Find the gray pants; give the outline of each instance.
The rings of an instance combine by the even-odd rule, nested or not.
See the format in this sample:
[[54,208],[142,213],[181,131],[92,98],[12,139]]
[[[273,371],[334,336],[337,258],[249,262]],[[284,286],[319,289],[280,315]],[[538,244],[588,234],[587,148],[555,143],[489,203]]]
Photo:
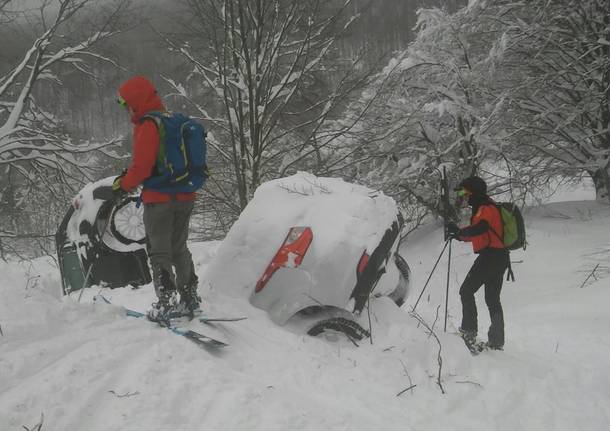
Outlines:
[[[147,248],[153,271],[153,283],[158,297],[160,288],[173,289],[175,285],[181,292],[189,282],[194,274],[194,267],[191,253],[187,247],[188,231],[190,218],[194,205],[194,201],[172,201],[163,203],[145,203],[143,216],[147,240]],[[174,286],[162,286],[161,275],[164,269],[170,276]],[[175,267],[175,276],[172,268]]]

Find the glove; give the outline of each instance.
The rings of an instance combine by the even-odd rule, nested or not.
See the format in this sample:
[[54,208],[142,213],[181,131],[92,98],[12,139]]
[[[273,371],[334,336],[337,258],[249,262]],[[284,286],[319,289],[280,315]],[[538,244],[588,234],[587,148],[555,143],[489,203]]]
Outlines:
[[123,170],[114,180],[112,185],[112,189],[115,191],[116,191],[121,189],[121,180],[126,174],[128,170],[127,169],[123,169]]
[[124,170],[120,175],[115,178],[112,184],[112,188],[114,200],[118,202],[119,201],[128,193],[121,188],[121,183],[122,177],[126,174],[127,170]]
[[117,176],[114,180],[112,184],[112,190],[116,192],[123,189],[121,189],[121,184],[122,174],[121,176]]
[[450,239],[458,239],[461,235],[461,229],[453,222],[449,222],[446,226],[446,230],[447,234]]

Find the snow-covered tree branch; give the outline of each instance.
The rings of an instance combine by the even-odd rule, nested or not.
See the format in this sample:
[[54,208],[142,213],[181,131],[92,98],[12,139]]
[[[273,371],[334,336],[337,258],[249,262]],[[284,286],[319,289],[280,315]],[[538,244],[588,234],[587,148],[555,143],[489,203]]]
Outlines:
[[510,93],[511,115],[514,119],[512,130],[518,137],[518,146],[523,151],[521,158],[528,160],[536,156],[554,161],[554,173],[572,176],[587,172],[595,183],[598,200],[608,201],[610,186],[610,46],[607,42],[610,38],[610,3],[596,0],[555,2],[537,1],[524,3],[503,16],[508,43],[505,62],[510,65],[520,64],[520,70],[513,79],[513,85]]
[[293,0],[260,1],[256,0],[188,0],[189,10],[195,17],[189,25],[190,42],[178,43],[168,36],[166,40],[173,52],[179,54],[190,66],[191,74],[182,84],[168,79],[176,95],[189,102],[210,125],[210,143],[222,164],[217,173],[223,172],[223,191],[217,194],[231,197],[237,209],[243,209],[257,186],[264,180],[276,177],[303,164],[308,159],[315,159],[315,146],[339,136],[341,132],[330,133],[322,127],[332,118],[354,90],[363,84],[361,74],[354,71],[355,60],[343,65],[333,84],[329,84],[330,70],[338,70],[332,55],[338,40],[354,18],[346,13],[351,0],[346,0],[338,10],[319,0],[304,2]]
[[[56,210],[50,202],[59,196],[65,205],[65,194],[71,195],[70,187],[79,186],[100,168],[96,164],[102,157],[115,158],[119,155],[112,149],[123,139],[116,137],[99,142],[75,140],[58,114],[59,103],[51,105],[48,97],[38,97],[57,88],[61,88],[71,72],[93,74],[88,64],[93,60],[99,63],[112,61],[96,51],[96,46],[117,33],[117,22],[113,17],[125,7],[127,1],[119,0],[113,3],[108,15],[100,14],[89,24],[85,33],[76,29],[82,14],[86,14],[90,0],[59,0],[54,2],[42,1],[37,9],[26,8],[21,2],[10,1],[0,4],[4,16],[17,17],[9,25],[19,26],[22,20],[27,20],[29,30],[36,33],[28,46],[20,55],[6,47],[7,57],[13,62],[0,69],[0,215],[6,228],[10,228],[18,236],[23,229],[43,235],[53,230]],[[49,211],[40,212],[41,217],[17,215],[17,211],[28,207],[27,200],[38,198],[38,206],[45,205]],[[21,219],[21,224],[12,222]]]
[[496,30],[467,8],[454,14],[438,9],[425,9],[418,12],[417,37],[407,50],[400,53],[380,72],[374,87],[364,92],[360,103],[369,103],[374,97],[373,106],[358,128],[362,132],[352,140],[346,140],[341,148],[334,146],[335,154],[343,154],[343,158],[336,168],[342,170],[349,166],[352,174],[373,187],[382,189],[404,203],[412,202],[439,213],[438,186],[441,173],[444,167],[453,179],[474,174],[484,162],[497,156],[503,134],[498,131],[499,117],[505,99],[490,93],[486,86],[492,78],[494,58],[486,43]]
[[[355,141],[345,141],[334,152],[345,157],[338,166],[352,166],[352,174],[404,201],[417,203],[432,210],[438,209],[437,186],[441,168],[446,167],[452,180],[475,173],[490,178],[492,190],[528,193],[537,190],[551,179],[575,178],[587,172],[595,181],[598,199],[607,201],[610,158],[609,94],[610,90],[610,53],[609,49],[610,13],[608,3],[595,0],[556,2],[473,1],[453,15],[439,9],[419,10],[416,39],[381,72],[376,84],[382,91],[360,129],[367,132]],[[371,96],[369,91],[362,94],[364,101]]]
[[[24,53],[20,61],[0,78],[0,165],[13,165],[17,168],[26,164],[40,168],[48,168],[72,176],[76,171],[86,175],[87,168],[86,158],[77,158],[77,154],[86,154],[92,151],[98,151],[109,156],[115,155],[106,149],[118,142],[117,138],[103,143],[74,143],[65,131],[61,121],[51,113],[44,110],[36,101],[35,92],[36,85],[49,80],[61,86],[60,74],[64,65],[85,68],[85,58],[90,57],[106,60],[92,50],[95,44],[113,35],[115,31],[95,31],[84,40],[73,45],[64,45],[63,25],[71,19],[86,5],[88,1],[61,0],[56,13],[42,14],[46,19],[51,19],[50,24],[42,23],[47,29],[33,41],[30,48]],[[21,172],[34,172],[31,168]]]

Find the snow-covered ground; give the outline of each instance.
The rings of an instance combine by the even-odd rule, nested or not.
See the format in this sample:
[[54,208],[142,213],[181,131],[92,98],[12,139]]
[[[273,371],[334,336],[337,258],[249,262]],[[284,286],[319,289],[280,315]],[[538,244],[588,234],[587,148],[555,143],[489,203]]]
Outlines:
[[[473,259],[467,244],[453,244],[447,333],[443,332],[446,259],[440,265],[417,309],[440,338],[442,363],[439,387],[439,344],[409,312],[443,245],[441,230],[430,225],[409,238],[402,251],[413,269],[413,292],[401,310],[386,298],[371,301],[373,344],[365,340],[358,348],[342,336],[313,338],[273,324],[266,313],[251,306],[246,296],[229,295],[202,282],[200,288],[209,315],[247,315],[246,321],[208,326],[192,323],[197,329],[231,343],[223,350],[206,350],[149,322],[125,317],[119,307],[90,302],[99,289],[90,289],[78,304],[75,297],[62,299],[58,270],[50,258],[31,263],[0,263],[0,431],[18,430],[35,425],[44,413],[43,431],[148,430],[368,430],[610,430],[610,375],[608,368],[610,353],[610,279],[602,276],[610,258],[610,207],[590,202],[562,202],[535,208],[526,213],[529,237],[528,251],[511,254],[517,281],[505,283],[502,296],[505,313],[507,341],[504,352],[486,352],[473,358],[455,334],[461,314],[457,290]],[[143,310],[154,300],[149,286],[139,289],[105,289],[102,293],[116,303]],[[199,276],[205,281],[205,269],[218,248],[219,243],[192,243]],[[481,291],[478,295],[481,334],[485,335],[488,319]],[[582,289],[581,284],[597,263],[601,263],[596,274]],[[361,323],[368,327],[368,317],[363,315]]]

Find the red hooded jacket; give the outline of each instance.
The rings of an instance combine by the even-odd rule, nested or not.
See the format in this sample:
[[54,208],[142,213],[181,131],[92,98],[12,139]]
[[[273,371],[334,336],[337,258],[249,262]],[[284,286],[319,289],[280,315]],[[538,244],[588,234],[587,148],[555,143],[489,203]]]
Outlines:
[[501,239],[503,235],[503,224],[499,209],[494,205],[489,202],[480,205],[476,212],[471,218],[471,226],[475,226],[484,219],[487,222],[489,226],[488,230],[481,234],[472,236],[461,236],[460,240],[471,242],[473,247],[473,251],[477,253],[486,248],[500,249],[504,249],[505,247]]
[[[143,76],[135,76],[124,83],[119,89],[119,94],[131,109],[132,113],[131,120],[134,125],[133,134],[133,147],[131,163],[126,173],[121,180],[121,189],[129,191],[138,186],[151,175],[156,164],[160,143],[159,136],[156,123],[152,119],[141,121],[142,117],[147,113],[153,111],[166,111],[152,83]],[[189,201],[194,200],[196,196],[195,192],[170,194],[158,192],[145,187],[141,195],[143,203],[151,203],[168,202],[174,199],[180,201]]]

